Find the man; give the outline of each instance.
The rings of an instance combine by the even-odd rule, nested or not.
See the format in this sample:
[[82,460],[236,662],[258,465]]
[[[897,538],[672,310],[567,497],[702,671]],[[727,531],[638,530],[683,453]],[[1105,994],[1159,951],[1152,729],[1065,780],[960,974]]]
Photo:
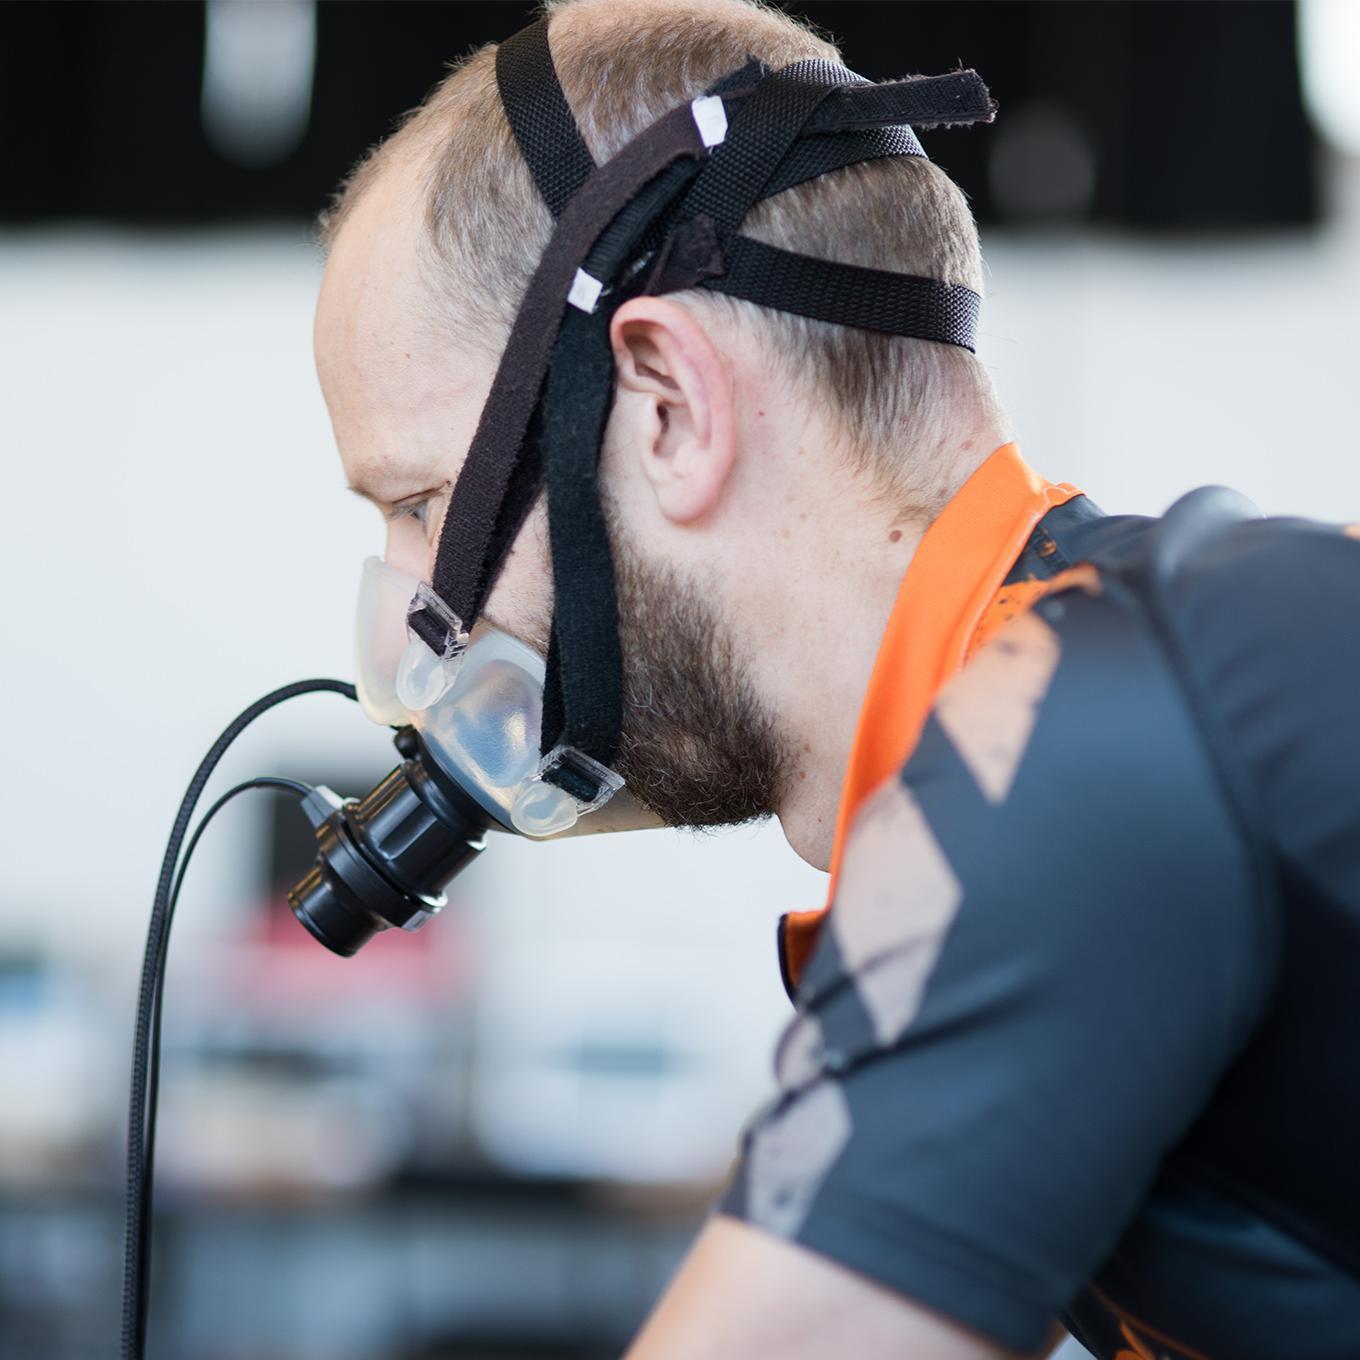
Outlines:
[[[721,825],[773,812],[800,856],[833,874],[830,913],[786,919],[781,958],[798,1009],[776,1056],[781,1096],[751,1124],[733,1186],[631,1353],[640,1358],[845,1356],[953,1359],[1043,1352],[1060,1316],[1098,1356],[1334,1360],[1360,1355],[1360,1192],[1350,1158],[1360,1121],[1348,1031],[1360,944],[1359,542],[1354,531],[1257,520],[1228,492],[1191,497],[1160,522],[1105,518],[1074,488],[1045,482],[1021,461],[985,371],[965,347],[832,326],[693,290],[625,300],[608,322],[615,386],[598,472],[614,561],[625,676],[619,771],[633,793],[671,825]],[[428,581],[446,512],[511,326],[553,226],[502,114],[490,50],[461,65],[349,181],[323,226],[330,255],[316,320],[318,368],[348,478],[388,519],[388,561]],[[605,161],[663,113],[703,93],[754,55],[771,68],[838,54],[781,14],[738,0],[580,0],[552,9],[552,63],[595,161]],[[841,170],[768,199],[743,221],[744,234],[800,252],[981,290],[977,237],[961,194],[925,159],[893,158]],[[545,507],[537,502],[519,530],[481,616],[546,654],[554,603]]]

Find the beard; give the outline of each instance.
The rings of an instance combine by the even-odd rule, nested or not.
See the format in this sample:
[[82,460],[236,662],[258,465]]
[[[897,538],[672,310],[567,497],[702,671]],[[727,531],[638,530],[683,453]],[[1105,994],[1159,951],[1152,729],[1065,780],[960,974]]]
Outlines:
[[736,825],[771,815],[776,809],[791,761],[774,716],[754,690],[735,635],[708,595],[672,568],[651,563],[629,538],[616,513],[606,504],[618,602],[623,672],[621,740],[615,765],[630,791],[669,826],[698,828]]

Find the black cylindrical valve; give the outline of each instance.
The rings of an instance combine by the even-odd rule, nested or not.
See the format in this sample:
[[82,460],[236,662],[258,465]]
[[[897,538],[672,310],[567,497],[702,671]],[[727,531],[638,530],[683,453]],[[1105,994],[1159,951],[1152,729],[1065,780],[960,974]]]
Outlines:
[[351,956],[378,931],[394,926],[413,931],[444,907],[444,887],[481,851],[491,818],[450,780],[437,777],[416,734],[403,728],[396,737],[398,749],[408,757],[363,799],[343,801],[324,788],[315,790],[303,805],[316,830],[318,854],[315,864],[287,895],[295,915],[315,938],[338,955]]

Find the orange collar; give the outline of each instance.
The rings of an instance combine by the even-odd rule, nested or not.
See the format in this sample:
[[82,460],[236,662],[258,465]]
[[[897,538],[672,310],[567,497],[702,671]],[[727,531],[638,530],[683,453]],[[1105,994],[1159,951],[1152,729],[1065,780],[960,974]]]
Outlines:
[[[874,666],[862,706],[840,804],[833,853],[828,904],[834,895],[849,825],[863,798],[904,763],[914,748],[937,693],[962,668],[976,646],[1010,615],[1001,609],[1001,587],[1036,526],[1049,510],[1081,494],[1075,486],[1044,481],[1025,463],[1013,442],[996,449],[952,498],[926,532],[903,579]],[[824,911],[793,913],[784,922],[785,955],[790,974],[796,977],[812,948]]]

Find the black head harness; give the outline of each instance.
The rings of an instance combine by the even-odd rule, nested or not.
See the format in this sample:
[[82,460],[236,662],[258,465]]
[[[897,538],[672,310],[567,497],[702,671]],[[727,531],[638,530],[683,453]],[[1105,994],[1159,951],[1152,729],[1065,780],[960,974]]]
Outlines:
[[502,43],[495,59],[499,94],[519,148],[557,226],[524,297],[442,526],[431,587],[411,602],[410,628],[440,657],[460,651],[540,486],[546,486],[556,602],[544,694],[541,776],[588,806],[598,806],[621,782],[610,771],[620,739],[622,672],[612,558],[597,483],[598,458],[615,375],[608,334],[611,315],[628,298],[698,287],[826,322],[973,349],[980,297],[969,289],[931,279],[826,261],[785,251],[737,234],[753,204],[828,172],[881,157],[926,155],[911,128],[991,121],[996,107],[979,76],[971,70],[876,85],[833,63],[807,59],[774,72],[753,58],[702,96],[663,115],[603,165],[596,165],[577,127],[554,70],[545,18]]

